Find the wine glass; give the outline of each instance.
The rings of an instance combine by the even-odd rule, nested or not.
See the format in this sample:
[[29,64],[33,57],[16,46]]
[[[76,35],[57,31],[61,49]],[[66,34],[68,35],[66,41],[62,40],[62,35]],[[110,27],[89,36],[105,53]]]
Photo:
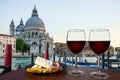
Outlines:
[[98,61],[98,71],[94,72],[91,72],[91,76],[95,78],[103,79],[107,79],[109,77],[108,74],[105,73],[100,71],[100,55],[105,53],[105,51],[109,48],[110,42],[110,33],[108,29],[94,29],[90,31],[89,38],[89,44],[92,50],[96,55],[97,53]]
[[78,69],[77,68],[77,54],[79,54],[82,50],[84,48],[86,40],[85,42],[86,38],[85,40],[85,31],[80,29],[72,29],[68,30],[66,39],[69,50],[74,54],[75,54],[75,69],[72,70],[67,73],[73,76],[83,76],[84,74],[84,72]]

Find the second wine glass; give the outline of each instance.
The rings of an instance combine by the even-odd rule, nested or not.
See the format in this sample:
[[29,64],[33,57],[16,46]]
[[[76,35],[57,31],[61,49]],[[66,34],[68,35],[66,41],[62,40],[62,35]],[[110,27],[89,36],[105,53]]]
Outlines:
[[84,72],[80,70],[77,69],[77,54],[79,54],[82,50],[84,48],[86,40],[85,42],[86,38],[85,37],[85,31],[80,29],[72,29],[68,30],[66,39],[69,50],[74,54],[75,54],[75,69],[72,70],[67,73],[73,76],[83,76]]
[[98,71],[94,72],[91,72],[91,76],[95,78],[103,79],[107,79],[108,78],[108,74],[105,73],[100,71],[100,54],[104,54],[107,49],[109,48],[110,42],[110,33],[108,29],[94,29],[90,31],[89,40],[89,44],[92,50],[96,55],[97,53],[98,61]]

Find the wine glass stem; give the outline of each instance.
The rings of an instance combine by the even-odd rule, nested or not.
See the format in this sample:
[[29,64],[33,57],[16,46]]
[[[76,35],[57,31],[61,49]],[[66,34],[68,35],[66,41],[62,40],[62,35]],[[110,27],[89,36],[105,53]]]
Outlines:
[[77,70],[77,55],[75,55],[75,67]]
[[98,76],[100,72],[100,57],[101,56],[97,55],[98,59]]

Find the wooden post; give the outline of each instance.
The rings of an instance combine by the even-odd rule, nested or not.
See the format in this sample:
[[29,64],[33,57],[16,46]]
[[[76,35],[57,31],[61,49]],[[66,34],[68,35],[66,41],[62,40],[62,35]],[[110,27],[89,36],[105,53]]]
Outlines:
[[[11,44],[7,44],[6,47],[4,59],[4,66],[6,67],[7,66],[8,71],[10,72],[11,71],[12,61],[12,45]],[[10,69],[8,69],[8,68],[9,68]]]
[[110,62],[109,59],[110,54],[110,50],[108,48],[107,60],[107,68],[109,69],[110,68],[109,63]]
[[53,63],[55,60],[55,55],[56,57],[55,52],[55,50],[53,53]]
[[7,44],[6,47],[4,59],[4,65],[1,65],[0,68],[4,68],[5,69],[1,72],[0,76],[2,74],[4,74],[11,71],[12,63],[12,45],[11,44]]
[[49,44],[47,42],[47,47],[45,51],[44,57],[45,59],[49,59]]
[[31,64],[34,64],[34,56],[32,52],[31,57]]
[[105,61],[104,56],[106,55],[102,54],[102,69],[104,69],[104,65]]

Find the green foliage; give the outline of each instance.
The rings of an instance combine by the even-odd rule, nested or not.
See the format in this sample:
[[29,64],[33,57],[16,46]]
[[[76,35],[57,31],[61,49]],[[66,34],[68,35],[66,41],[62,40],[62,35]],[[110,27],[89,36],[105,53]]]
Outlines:
[[16,50],[23,53],[29,50],[30,50],[30,49],[29,45],[24,42],[21,38],[17,38],[19,39],[16,39]]
[[22,51],[22,52],[26,52],[26,51],[30,50],[30,48],[28,44],[24,43],[24,45]]
[[24,46],[24,41],[22,39],[18,38],[17,40],[16,38],[16,50],[18,51],[22,51],[22,50]]
[[116,51],[120,51],[120,47],[116,47],[115,50]]

